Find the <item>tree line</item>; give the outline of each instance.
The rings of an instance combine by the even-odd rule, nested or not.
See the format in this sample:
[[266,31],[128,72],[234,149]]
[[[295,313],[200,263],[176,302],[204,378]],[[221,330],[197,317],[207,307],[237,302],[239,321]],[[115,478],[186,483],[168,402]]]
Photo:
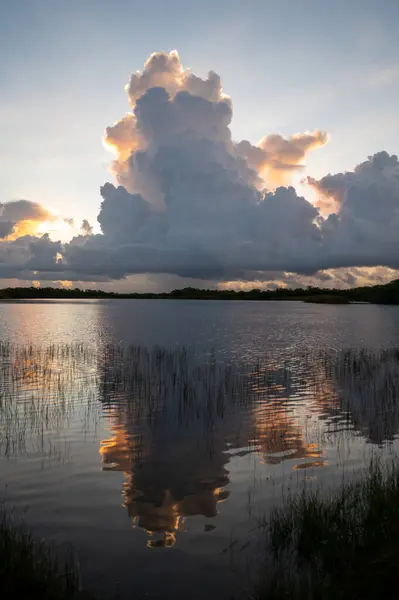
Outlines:
[[387,304],[399,304],[399,279],[384,285],[366,286],[343,290],[339,289],[328,289],[309,286],[305,288],[279,288],[271,290],[256,288],[250,290],[208,289],[202,289],[187,287],[163,293],[119,293],[100,290],[73,288],[36,287],[23,287],[7,288],[0,290],[0,300],[47,299],[111,298],[144,299],[189,299],[214,300],[256,300],[260,301],[281,300],[301,300],[312,299],[316,302],[318,297],[330,298],[332,302],[342,300],[353,302],[365,302]]

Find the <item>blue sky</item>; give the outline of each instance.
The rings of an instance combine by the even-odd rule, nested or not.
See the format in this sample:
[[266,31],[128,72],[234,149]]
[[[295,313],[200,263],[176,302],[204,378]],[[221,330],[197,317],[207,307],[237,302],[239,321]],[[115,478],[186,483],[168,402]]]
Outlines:
[[122,116],[128,107],[124,86],[130,73],[140,68],[153,51],[178,49],[183,64],[202,77],[211,68],[221,75],[224,89],[232,98],[234,109],[232,128],[234,138],[255,142],[265,134],[279,132],[285,135],[318,127],[331,133],[330,144],[309,156],[307,173],[319,177],[330,172],[348,169],[378,150],[398,151],[399,46],[397,39],[399,16],[399,0],[350,0],[202,1],[52,0],[2,0],[0,4],[0,148],[2,157],[1,202],[22,198],[38,201],[59,211],[63,215],[95,221],[100,202],[99,186],[112,177],[106,170],[111,156],[101,145],[104,128]]

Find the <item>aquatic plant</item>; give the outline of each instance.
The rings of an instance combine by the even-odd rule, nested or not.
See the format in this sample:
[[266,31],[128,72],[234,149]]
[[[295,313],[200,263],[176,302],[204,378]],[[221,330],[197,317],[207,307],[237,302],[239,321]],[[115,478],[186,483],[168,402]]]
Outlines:
[[399,471],[396,464],[385,465],[373,459],[370,465],[357,480],[343,484],[339,490],[321,490],[303,493],[285,500],[263,523],[267,533],[261,581],[254,595],[255,600],[293,599],[322,600],[351,598],[365,600],[380,597],[396,597],[396,587],[398,582],[397,567],[399,556]]
[[12,513],[0,510],[0,597],[4,600],[15,600],[28,597],[34,600],[78,600],[87,598],[81,589],[79,566],[75,557],[71,550],[61,552],[54,547],[34,538]]

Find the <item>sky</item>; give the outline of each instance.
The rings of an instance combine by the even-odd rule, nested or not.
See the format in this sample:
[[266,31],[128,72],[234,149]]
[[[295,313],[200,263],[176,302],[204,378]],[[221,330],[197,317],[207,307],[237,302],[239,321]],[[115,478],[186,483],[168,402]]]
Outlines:
[[[344,286],[393,279],[399,266],[399,190],[398,165],[392,157],[399,151],[399,46],[397,39],[399,8],[398,0],[281,0],[213,1],[55,0],[0,0],[0,136],[1,168],[0,275],[4,284],[66,281],[108,289],[156,290],[185,285],[241,287],[320,284]],[[181,66],[205,81],[210,70],[221,77],[222,93],[198,91],[191,80],[167,83],[156,75],[131,98],[124,88],[133,72],[146,72],[144,65],[153,53],[169,53],[177,49]],[[141,137],[122,141],[121,132],[111,127],[128,112],[134,116]],[[163,100],[152,91],[164,85],[168,103],[163,113]],[[346,176],[327,181],[327,174]],[[253,156],[261,146],[262,159]],[[291,198],[289,185],[296,186]]]

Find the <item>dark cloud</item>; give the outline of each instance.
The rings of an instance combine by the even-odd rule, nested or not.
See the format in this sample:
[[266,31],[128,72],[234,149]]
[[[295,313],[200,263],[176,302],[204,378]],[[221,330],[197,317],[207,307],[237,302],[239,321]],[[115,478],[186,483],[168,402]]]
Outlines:
[[13,232],[15,223],[13,221],[9,220],[0,220],[0,238],[3,239],[10,235]]
[[[384,153],[377,154],[351,172],[337,176],[338,212],[323,219],[318,209],[297,194],[293,187],[281,188],[263,195],[240,177],[241,167],[235,158],[216,142],[188,139],[187,135],[174,140],[166,148],[162,146],[147,162],[149,170],[155,177],[164,199],[164,209],[157,209],[140,194],[131,194],[123,188],[108,184],[102,188],[103,199],[99,219],[104,236],[94,236],[73,255],[67,251],[65,256],[73,269],[82,269],[95,275],[101,272],[115,278],[133,273],[168,273],[180,276],[212,280],[250,279],[254,271],[289,271],[308,275],[323,270],[342,267],[383,265],[393,268],[399,268],[399,186],[397,158]],[[333,191],[334,175],[329,175],[329,187]]]
[[83,219],[81,226],[81,231],[83,236],[85,236],[92,235],[93,231],[93,227],[92,227],[87,219]]
[[[336,214],[331,214],[322,224],[324,253],[330,267],[337,266],[374,266],[381,265],[395,268],[399,268],[399,164],[397,156],[383,152],[379,152],[356,167],[354,171],[327,177],[328,193],[334,194],[338,204]],[[322,180],[316,184],[321,191],[327,182]]]
[[[253,270],[284,270],[287,260],[303,268],[313,270],[321,240],[319,227],[313,222],[319,213],[306,200],[297,196],[294,188],[280,188],[262,198],[258,192],[230,179],[227,172],[223,180],[220,176],[224,172],[216,172],[216,183],[211,172],[199,179],[194,189],[187,183],[187,192],[191,193],[190,201],[185,202],[186,192],[183,181],[184,155],[179,155],[175,162],[183,172],[177,183],[182,195],[175,194],[173,182],[166,175],[168,191],[165,196],[167,211],[152,210],[139,194],[130,194],[123,188],[107,184],[102,190],[104,198],[99,217],[104,236],[91,236],[85,244],[71,244],[65,248],[65,259],[71,268],[93,273],[102,272],[114,277],[132,273],[168,273],[186,277],[217,280],[235,277],[246,277],[246,272]],[[302,250],[303,260],[298,253],[298,247]]]
[[6,242],[0,244],[0,277],[16,277],[19,272],[30,271],[44,272],[53,270],[61,270],[63,266],[60,259],[62,248],[61,242],[52,242],[47,234],[39,238],[30,235],[20,237],[15,240]]
[[0,205],[2,219],[8,219],[16,222],[26,220],[34,220],[38,221],[47,219],[52,216],[51,213],[40,204],[32,201],[22,199],[20,200],[13,201]]

